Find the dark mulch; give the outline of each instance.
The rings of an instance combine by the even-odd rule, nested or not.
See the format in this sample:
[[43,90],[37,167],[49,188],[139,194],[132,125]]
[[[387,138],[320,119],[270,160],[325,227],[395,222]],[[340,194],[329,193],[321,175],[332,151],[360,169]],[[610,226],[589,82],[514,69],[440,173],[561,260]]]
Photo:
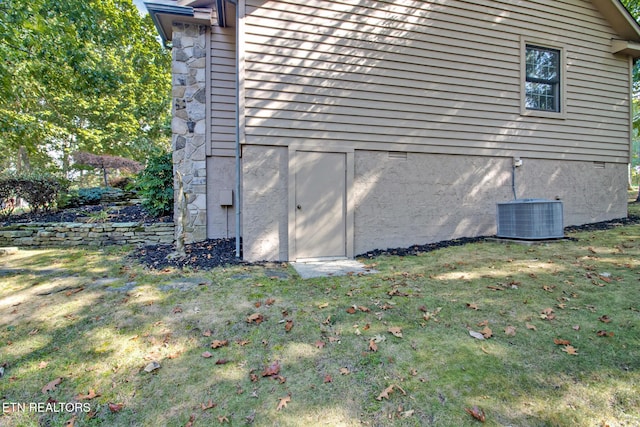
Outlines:
[[124,206],[106,205],[91,205],[57,211],[33,213],[27,213],[16,215],[12,215],[1,224],[5,226],[20,223],[27,223],[40,222],[44,223],[59,222],[82,222],[83,218],[88,219],[93,215],[97,214],[106,209],[109,214],[108,222],[142,222],[146,223],[161,222],[170,222],[174,219],[170,216],[165,216],[158,218],[154,217],[147,212],[139,205]]

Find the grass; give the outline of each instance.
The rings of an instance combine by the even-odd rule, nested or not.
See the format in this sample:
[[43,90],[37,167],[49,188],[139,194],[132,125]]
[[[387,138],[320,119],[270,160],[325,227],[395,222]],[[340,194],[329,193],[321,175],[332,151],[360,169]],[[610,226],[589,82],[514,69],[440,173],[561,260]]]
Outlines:
[[[167,270],[149,271],[125,257],[127,248],[22,250],[0,258],[0,364],[7,363],[0,385],[3,408],[0,425],[7,426],[180,426],[241,425],[271,426],[326,425],[471,426],[480,424],[464,410],[476,406],[486,414],[486,425],[552,426],[640,426],[640,225],[570,235],[576,240],[533,246],[485,242],[440,250],[413,257],[382,257],[372,260],[379,274],[300,280],[289,266],[280,265],[222,268],[207,272]],[[29,412],[28,403],[44,404],[48,402],[88,404],[80,412]],[[479,331],[490,327],[493,336],[483,341],[471,337],[469,331]],[[280,367],[277,375],[261,376],[276,360]],[[147,373],[144,369],[154,359],[161,368]],[[59,377],[61,382],[44,394],[43,387]],[[260,323],[246,321],[257,313],[265,319]],[[223,347],[211,348],[213,340],[228,341]],[[555,345],[554,339],[568,340],[570,344]],[[388,330],[401,327],[401,338]],[[83,400],[92,389],[99,396]],[[381,396],[392,385],[394,391]],[[287,332],[287,320],[294,322]]]

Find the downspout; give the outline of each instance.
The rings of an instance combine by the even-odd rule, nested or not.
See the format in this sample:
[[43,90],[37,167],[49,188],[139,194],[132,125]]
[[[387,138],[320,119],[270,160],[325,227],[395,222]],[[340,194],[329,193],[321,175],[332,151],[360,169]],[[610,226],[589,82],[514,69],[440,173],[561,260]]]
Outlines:
[[236,2],[236,15],[235,19],[236,33],[236,74],[235,91],[236,95],[235,112],[236,125],[235,134],[236,141],[235,152],[235,190],[236,196],[234,201],[236,205],[235,210],[236,259],[241,257],[241,214],[240,210],[241,200],[241,165],[240,161],[241,157],[240,136],[240,110],[239,106],[240,94],[240,52],[241,44],[239,43],[241,30],[240,26],[241,6],[240,2]]

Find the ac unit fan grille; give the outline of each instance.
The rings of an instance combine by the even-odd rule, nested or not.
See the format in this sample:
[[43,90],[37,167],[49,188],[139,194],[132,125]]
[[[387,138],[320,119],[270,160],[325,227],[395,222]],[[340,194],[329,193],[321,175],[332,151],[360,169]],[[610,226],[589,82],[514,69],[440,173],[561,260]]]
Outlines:
[[497,237],[530,240],[564,238],[563,219],[563,206],[561,201],[557,201],[541,199],[521,199],[497,204]]

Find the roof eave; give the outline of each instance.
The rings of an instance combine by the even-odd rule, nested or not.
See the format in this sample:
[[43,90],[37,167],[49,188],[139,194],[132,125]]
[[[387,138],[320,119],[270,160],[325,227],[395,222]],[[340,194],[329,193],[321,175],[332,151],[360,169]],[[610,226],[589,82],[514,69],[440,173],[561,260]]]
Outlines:
[[640,42],[640,26],[629,12],[619,0],[591,0],[594,5],[607,20],[616,32],[622,39],[634,42]]
[[172,26],[174,22],[202,24],[205,25],[212,25],[214,15],[212,9],[195,9],[189,6],[181,6],[173,2],[169,3],[161,0],[144,2],[153,22],[157,29],[165,45],[172,40]]

